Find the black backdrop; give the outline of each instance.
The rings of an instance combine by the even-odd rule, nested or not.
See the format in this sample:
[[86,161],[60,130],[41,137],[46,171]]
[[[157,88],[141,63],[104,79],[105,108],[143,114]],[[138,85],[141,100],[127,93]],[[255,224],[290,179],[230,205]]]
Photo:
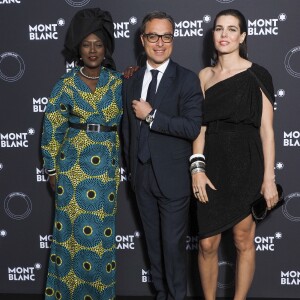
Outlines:
[[[66,65],[61,54],[65,33],[71,18],[79,9],[98,6],[111,12],[115,23],[116,49],[114,57],[119,71],[140,62],[138,38],[138,28],[144,15],[155,9],[166,11],[174,17],[176,23],[174,60],[196,72],[211,62],[207,55],[213,18],[221,9],[234,8],[241,10],[248,20],[249,30],[249,59],[267,68],[273,76],[276,100],[275,112],[276,150],[276,180],[284,185],[286,204],[258,227],[255,241],[257,249],[257,265],[255,277],[249,296],[255,297],[300,299],[300,249],[299,226],[300,216],[299,157],[300,135],[299,120],[300,48],[299,33],[300,25],[299,12],[300,4],[299,0],[129,0],[125,1],[105,0],[0,0],[0,191],[0,293],[42,293],[47,269],[47,263],[51,236],[53,201],[42,166],[39,146],[43,113],[51,90],[58,78],[73,65]],[[118,267],[117,289],[118,295],[150,295],[148,263],[144,252],[144,240],[133,196],[130,192],[126,170],[121,169],[122,177],[118,201],[117,229]],[[218,296],[232,296],[234,281],[234,252],[229,241],[230,233],[224,235],[219,263]],[[194,213],[194,201],[192,201],[190,233],[187,237],[187,248],[189,260],[189,295],[202,295],[197,270],[197,243]]]

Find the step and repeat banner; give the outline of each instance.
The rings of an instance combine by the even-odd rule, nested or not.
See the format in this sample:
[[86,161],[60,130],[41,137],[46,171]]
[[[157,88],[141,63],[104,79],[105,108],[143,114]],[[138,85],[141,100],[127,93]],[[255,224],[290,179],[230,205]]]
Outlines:
[[[139,29],[143,16],[151,10],[164,10],[174,17],[176,24],[173,59],[184,66],[196,72],[210,64],[211,32],[213,19],[220,10],[234,8],[244,13],[248,21],[248,45],[249,59],[267,68],[273,76],[276,100],[275,107],[276,161],[276,180],[284,186],[286,204],[276,211],[258,227],[255,242],[257,254],[256,273],[249,297],[300,299],[300,188],[299,183],[300,155],[300,101],[299,97],[300,75],[300,35],[299,0],[126,0],[0,0],[0,202],[0,293],[22,293],[43,294],[51,237],[54,200],[47,182],[48,178],[43,169],[40,150],[41,123],[51,90],[60,76],[72,68],[74,64],[66,64],[61,54],[66,30],[73,15],[81,8],[98,7],[111,12],[115,26],[116,50],[114,56],[119,71],[123,71],[127,66],[140,64],[144,61],[139,40]],[[151,279],[145,248],[145,242],[134,197],[130,189],[126,169],[121,166],[121,181],[118,201],[117,230],[116,242],[118,259],[117,295],[147,296],[152,294]],[[235,257],[230,231],[223,236],[219,259],[218,297],[232,296],[234,287]],[[202,296],[197,267],[197,232],[195,214],[195,199],[191,203],[190,230],[186,240],[189,267],[188,292],[190,296]]]

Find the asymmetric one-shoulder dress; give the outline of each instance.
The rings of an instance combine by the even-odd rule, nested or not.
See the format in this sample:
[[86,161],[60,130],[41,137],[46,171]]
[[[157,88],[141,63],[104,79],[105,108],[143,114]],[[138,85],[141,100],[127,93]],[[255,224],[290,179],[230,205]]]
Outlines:
[[205,95],[203,124],[207,126],[205,140],[206,174],[217,190],[212,190],[208,185],[206,186],[209,202],[204,204],[198,201],[197,210],[199,233],[199,238],[204,238],[218,234],[232,227],[250,214],[251,210],[251,204],[259,197],[264,173],[264,162],[261,139],[259,134],[262,112],[262,90],[273,105],[274,99],[274,92],[272,79],[268,71],[254,62],[250,68],[218,83],[206,90]]

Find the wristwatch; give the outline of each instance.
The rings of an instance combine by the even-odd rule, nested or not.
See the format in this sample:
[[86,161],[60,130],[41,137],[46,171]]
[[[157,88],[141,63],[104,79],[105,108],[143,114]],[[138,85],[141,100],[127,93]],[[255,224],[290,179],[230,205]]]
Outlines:
[[152,123],[154,119],[154,115],[152,111],[146,116],[145,121],[149,124],[151,124]]

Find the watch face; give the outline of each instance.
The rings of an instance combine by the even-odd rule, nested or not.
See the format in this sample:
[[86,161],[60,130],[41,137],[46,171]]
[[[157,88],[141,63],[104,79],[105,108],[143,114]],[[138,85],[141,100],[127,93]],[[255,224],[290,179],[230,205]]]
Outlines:
[[150,115],[147,115],[145,120],[146,120],[147,123],[151,123],[153,120],[153,116],[149,114]]

